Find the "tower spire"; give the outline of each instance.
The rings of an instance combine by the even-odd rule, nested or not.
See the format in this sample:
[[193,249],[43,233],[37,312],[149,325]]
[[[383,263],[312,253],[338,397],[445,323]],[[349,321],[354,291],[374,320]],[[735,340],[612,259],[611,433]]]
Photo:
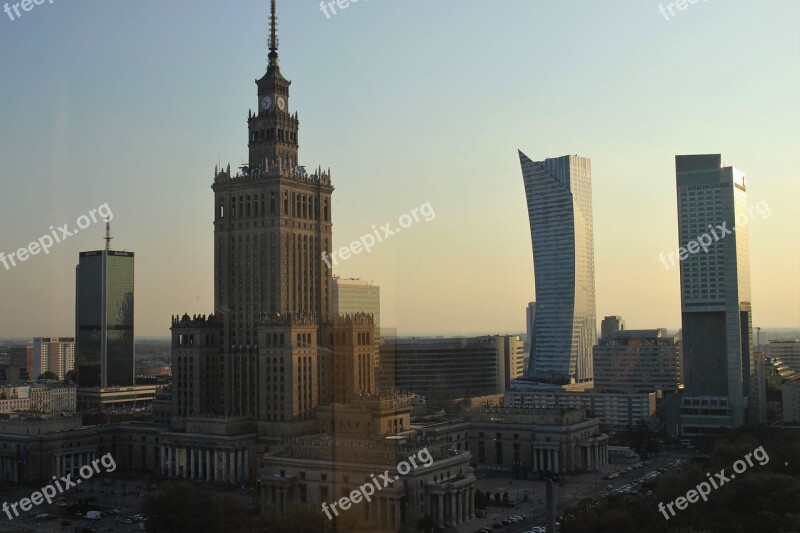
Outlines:
[[270,51],[269,56],[269,67],[276,67],[279,65],[278,56],[278,48],[279,44],[277,28],[276,0],[271,0],[270,34],[269,43],[269,47]]
[[106,251],[110,251],[111,247],[111,240],[113,240],[113,237],[111,236],[110,223],[110,219],[106,219],[106,231],[104,239],[106,242],[105,249]]

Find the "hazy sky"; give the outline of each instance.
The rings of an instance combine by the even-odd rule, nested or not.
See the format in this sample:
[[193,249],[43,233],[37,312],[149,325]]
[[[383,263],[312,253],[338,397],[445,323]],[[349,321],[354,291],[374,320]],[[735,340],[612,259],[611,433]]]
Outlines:
[[[717,153],[748,176],[749,203],[768,202],[772,216],[751,221],[750,232],[754,326],[800,327],[800,29],[800,3],[792,0],[698,2],[666,21],[656,1],[434,0],[362,0],[328,19],[313,0],[279,0],[282,73],[293,82],[290,107],[300,113],[301,163],[332,168],[334,181],[334,241],[337,248],[429,201],[438,215],[339,265],[337,274],[373,280],[382,287],[382,323],[403,333],[522,332],[526,302],[534,299],[533,266],[526,205],[517,148],[536,160],[573,153],[592,159],[597,301],[597,315],[622,314],[629,328],[680,327],[678,268],[664,269],[657,256],[678,246],[674,154]],[[2,176],[0,251],[9,253],[106,202],[113,211],[114,248],[136,251],[136,335],[168,335],[170,314],[213,312],[212,175],[218,160],[236,166],[246,159],[247,111],[257,107],[254,79],[265,73],[268,0],[53,1],[36,7],[15,20],[0,12],[0,156]],[[103,247],[101,223],[8,270],[0,265],[0,337],[74,334],[74,269],[79,251]]]

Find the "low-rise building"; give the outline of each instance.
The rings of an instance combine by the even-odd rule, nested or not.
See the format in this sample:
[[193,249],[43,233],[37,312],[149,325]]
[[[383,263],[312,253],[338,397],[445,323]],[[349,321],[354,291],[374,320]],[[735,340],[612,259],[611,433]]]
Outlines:
[[502,394],[510,384],[511,380],[521,377],[523,370],[524,344],[520,336],[495,336],[444,338],[406,338],[386,339],[381,348],[380,387],[386,389],[399,388],[422,396],[429,400],[454,400],[489,396]]
[[147,407],[154,401],[156,393],[162,386],[154,385],[138,385],[123,387],[77,387],[77,406],[79,411],[117,409],[140,407]]
[[73,385],[67,385],[60,383],[50,383],[40,382],[30,386],[31,404],[30,410],[40,413],[47,414],[75,413],[77,408],[77,387]]
[[28,411],[31,409],[31,391],[29,386],[7,387],[0,387],[0,413],[10,413]]
[[608,436],[600,432],[600,420],[587,417],[583,409],[557,408],[487,407],[469,411],[467,415],[469,423],[469,444],[474,464],[481,470],[502,471],[524,477],[530,472],[565,473],[596,470],[608,464]]
[[796,372],[800,372],[800,340],[792,340],[770,341],[767,347],[767,358],[779,359],[785,363]]
[[582,409],[589,416],[599,419],[602,429],[623,430],[644,422],[653,425],[656,421],[656,393],[604,393],[591,390],[574,392],[558,386],[516,384],[512,390],[505,393],[504,405],[514,407],[529,407]]
[[430,442],[417,436],[405,437],[334,436],[323,434],[293,438],[275,451],[264,454],[261,461],[261,500],[264,507],[271,505],[283,510],[294,504],[309,502],[327,504],[328,513],[333,517],[330,506],[342,498],[347,498],[361,486],[370,485],[388,470],[388,478],[393,482],[376,491],[369,501],[354,502],[347,512],[358,513],[374,524],[374,531],[398,531],[402,525],[412,525],[427,514],[439,528],[455,527],[475,517],[474,507],[475,479],[470,466],[470,453],[454,451],[448,442]]
[[782,384],[781,388],[782,398],[783,422],[793,424],[800,423],[800,375],[798,379],[788,380]]

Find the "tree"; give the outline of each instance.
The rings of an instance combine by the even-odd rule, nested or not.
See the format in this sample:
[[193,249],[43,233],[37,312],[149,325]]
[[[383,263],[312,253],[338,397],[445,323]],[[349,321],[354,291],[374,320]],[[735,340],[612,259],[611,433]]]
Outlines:
[[77,383],[78,378],[77,377],[77,373],[73,370],[69,370],[65,375],[65,381],[67,381],[73,383]]
[[148,519],[147,526],[150,531],[169,533],[189,533],[200,531],[211,533],[221,533],[235,531],[247,531],[248,524],[252,519],[238,499],[230,495],[219,496],[207,487],[198,487],[185,482],[163,484],[158,491],[147,495],[142,504],[143,513]]
[[58,376],[54,373],[50,371],[47,371],[38,376],[38,380],[58,380]]

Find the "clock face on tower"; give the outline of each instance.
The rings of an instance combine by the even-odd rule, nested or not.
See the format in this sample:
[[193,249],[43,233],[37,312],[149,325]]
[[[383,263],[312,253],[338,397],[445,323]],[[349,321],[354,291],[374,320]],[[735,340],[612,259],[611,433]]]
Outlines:
[[278,97],[277,101],[278,107],[281,111],[284,111],[286,108],[286,102],[285,98],[281,97]]
[[261,101],[261,106],[264,111],[269,110],[272,106],[272,100],[269,96],[265,96]]

